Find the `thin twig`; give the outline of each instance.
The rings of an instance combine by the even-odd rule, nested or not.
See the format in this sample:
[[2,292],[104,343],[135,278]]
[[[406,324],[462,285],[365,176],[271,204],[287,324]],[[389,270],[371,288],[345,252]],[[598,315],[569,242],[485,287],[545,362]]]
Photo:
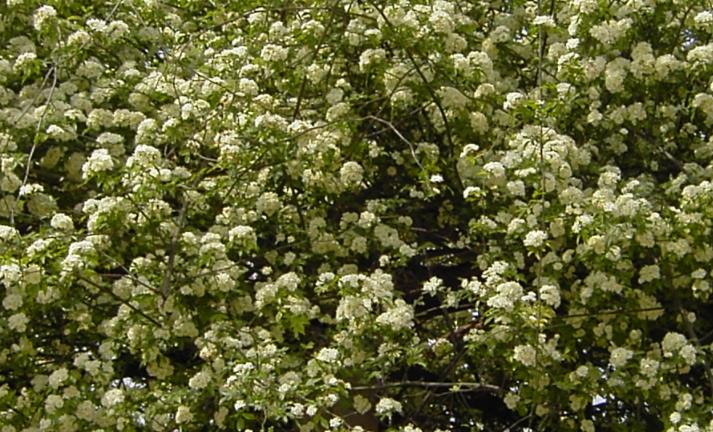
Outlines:
[[163,327],[160,322],[146,314],[146,313],[130,303],[120,297],[111,290],[104,287],[94,282],[87,278],[80,277],[79,279],[84,282],[88,283],[101,291],[106,293],[110,295],[123,304],[146,319],[159,328]]
[[417,381],[400,381],[402,382],[385,383],[381,384],[352,386],[351,389],[355,391],[380,390],[389,388],[408,387],[439,388],[465,388],[470,389],[467,391],[479,391],[497,393],[501,391],[501,388],[495,385],[472,382],[439,382]]
[[365,118],[374,120],[383,124],[387,126],[404,142],[409,146],[412,155],[417,165],[423,170],[424,169],[419,160],[416,154],[414,145],[410,141],[404,137],[398,129],[390,122],[386,120],[372,115],[369,115]]
[[171,241],[168,260],[165,272],[164,272],[161,292],[164,299],[167,298],[170,292],[171,280],[177,251],[178,239],[183,227],[185,221],[189,197],[185,197],[180,211],[176,230]]

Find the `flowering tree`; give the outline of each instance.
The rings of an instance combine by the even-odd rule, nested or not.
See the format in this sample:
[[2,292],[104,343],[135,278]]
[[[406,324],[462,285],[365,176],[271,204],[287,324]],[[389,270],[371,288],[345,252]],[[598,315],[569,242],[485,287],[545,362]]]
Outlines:
[[713,311],[711,295],[713,248],[713,11],[705,0],[478,0],[291,0],[212,2],[207,0],[9,1],[0,7],[0,300],[0,432],[50,430],[527,430],[713,431]]

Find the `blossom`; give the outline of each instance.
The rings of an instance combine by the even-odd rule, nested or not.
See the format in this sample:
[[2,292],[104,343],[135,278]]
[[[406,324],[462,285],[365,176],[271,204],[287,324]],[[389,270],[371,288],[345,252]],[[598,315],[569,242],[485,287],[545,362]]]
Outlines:
[[411,328],[413,325],[414,312],[412,306],[401,299],[397,299],[394,304],[394,306],[390,308],[385,312],[379,315],[376,320],[376,323],[390,327],[396,331],[403,329]]
[[282,46],[273,44],[269,44],[264,46],[260,54],[260,57],[269,62],[280,62],[286,60],[289,54],[289,50]]
[[359,60],[359,70],[363,71],[367,70],[370,66],[384,59],[386,55],[386,51],[380,48],[374,49],[369,48],[361,53]]
[[610,354],[610,361],[609,359],[610,364],[616,368],[620,368],[624,366],[633,356],[633,352],[627,348],[621,347],[617,347],[612,350]]
[[106,149],[98,149],[93,151],[93,152],[89,158],[82,166],[82,178],[90,178],[102,172],[110,170],[114,167],[114,162]]
[[212,377],[210,372],[206,370],[202,370],[189,379],[188,385],[191,389],[196,390],[200,390],[206,388],[210,384]]
[[15,62],[12,69],[16,72],[22,72],[26,66],[34,62],[38,58],[34,52],[24,52],[16,57]]
[[263,213],[269,216],[274,214],[281,208],[282,204],[280,201],[279,196],[274,192],[264,192],[258,199],[256,203],[256,209],[259,213]]
[[649,282],[660,278],[660,271],[659,266],[654,264],[655,265],[648,265],[644,266],[640,269],[639,274],[638,283],[644,283]]
[[43,5],[34,12],[33,19],[33,25],[36,30],[40,31],[46,28],[49,23],[56,17],[57,13],[53,6],[47,5]]
[[149,145],[140,144],[136,146],[132,155],[127,160],[125,165],[129,168],[135,167],[146,168],[151,168],[155,166],[161,158],[161,152],[156,148]]
[[537,353],[534,347],[527,345],[519,345],[514,348],[513,358],[517,361],[521,363],[525,366],[535,366],[537,358]]
[[29,322],[29,320],[23,311],[18,313],[14,314],[9,317],[7,323],[10,329],[19,333],[22,333],[26,331],[26,327]]
[[517,92],[511,92],[506,95],[506,100],[503,105],[503,109],[507,111],[514,108],[518,106],[518,105],[524,98],[524,94]]
[[559,290],[556,286],[552,285],[543,285],[539,291],[541,300],[548,304],[554,308],[556,308],[560,305],[561,299]]
[[387,397],[384,397],[380,399],[375,408],[377,415],[382,416],[386,416],[390,417],[394,413],[401,413],[403,408],[401,403],[391,398]]
[[228,238],[231,243],[234,242],[244,247],[251,247],[256,244],[257,240],[256,234],[253,228],[249,226],[243,225],[239,225],[230,229],[228,233]]
[[322,362],[327,363],[337,363],[339,356],[339,351],[333,348],[322,348],[316,356],[316,359]]
[[0,241],[9,241],[17,236],[20,233],[13,227],[12,227],[5,225],[0,225]]
[[10,310],[16,310],[21,307],[23,303],[23,299],[21,295],[16,293],[10,293],[12,294],[7,294],[3,300],[2,304],[5,309]]
[[503,401],[507,407],[511,410],[516,410],[517,406],[520,401],[520,396],[514,393],[508,392],[503,399]]
[[52,388],[56,389],[62,385],[66,381],[68,377],[68,370],[65,368],[59,368],[52,373],[49,377],[49,384]]
[[101,399],[101,402],[104,407],[110,408],[122,403],[123,403],[125,397],[124,392],[120,389],[115,388],[109,390],[105,392]]
[[72,219],[64,213],[57,213],[51,218],[50,225],[54,228],[61,231],[71,231],[74,227]]
[[193,415],[191,412],[190,408],[184,405],[180,405],[176,410],[175,419],[176,423],[179,424],[190,423],[193,419]]
[[86,31],[82,30],[77,30],[69,35],[67,38],[67,45],[72,46],[82,46],[86,44],[91,40],[91,36]]
[[433,276],[428,281],[424,283],[423,287],[423,291],[428,294],[432,296],[436,295],[442,286],[443,282],[440,278]]
[[340,179],[342,184],[346,187],[352,187],[360,185],[362,181],[363,177],[363,170],[362,166],[358,163],[354,161],[348,161],[341,166],[340,173]]
[[694,21],[696,25],[702,28],[709,27],[713,24],[713,11],[709,10],[704,11],[700,12],[694,17]]
[[45,400],[45,410],[49,413],[53,413],[64,406],[64,401],[62,396],[55,394],[49,394]]
[[549,15],[539,15],[541,16],[536,16],[533,22],[534,25],[548,27],[554,27],[556,24],[553,17]]
[[528,232],[523,242],[526,247],[538,248],[542,246],[548,237],[547,233],[541,230],[535,230]]
[[512,281],[504,282],[497,285],[496,290],[497,294],[491,297],[487,301],[487,305],[497,308],[504,309],[509,311],[513,309],[514,303],[522,297],[523,293],[523,288],[519,283]]
[[649,358],[642,358],[640,362],[640,370],[643,375],[650,377],[654,377],[658,371],[660,363],[657,360]]

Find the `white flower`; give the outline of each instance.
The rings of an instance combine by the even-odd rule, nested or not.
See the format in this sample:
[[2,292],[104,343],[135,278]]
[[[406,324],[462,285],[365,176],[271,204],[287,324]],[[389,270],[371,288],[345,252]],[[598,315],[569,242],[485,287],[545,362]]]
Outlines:
[[36,30],[41,31],[56,17],[57,13],[53,7],[49,5],[43,5],[34,12],[33,19],[33,25]]
[[413,321],[414,315],[413,308],[401,299],[397,299],[394,306],[377,317],[376,323],[390,327],[396,331],[407,328],[411,328],[413,325]]
[[211,372],[204,370],[202,370],[189,379],[188,385],[191,389],[198,390],[202,389],[208,386],[211,380]]
[[175,420],[177,424],[189,423],[193,420],[193,416],[190,410],[190,408],[184,405],[178,406],[175,416]]
[[107,147],[114,146],[120,144],[124,141],[124,137],[118,134],[110,132],[104,132],[97,137],[97,142],[103,147]]
[[679,333],[673,332],[668,332],[665,336],[661,343],[662,348],[664,352],[664,357],[671,357],[675,351],[677,351],[683,347],[688,342],[685,336]]
[[161,158],[161,152],[156,148],[149,145],[137,145],[132,155],[126,160],[126,166],[130,168],[136,166],[144,168],[153,168]]
[[289,272],[282,275],[275,281],[275,285],[278,289],[283,288],[289,291],[295,291],[301,282],[301,278],[297,274],[293,272]]
[[696,361],[696,348],[690,344],[686,344],[680,349],[679,353],[685,362],[690,366],[694,365]]
[[520,400],[520,396],[516,394],[512,393],[508,393],[503,399],[503,401],[507,407],[511,410],[515,410]]
[[526,193],[525,185],[523,181],[521,180],[514,180],[516,181],[512,181],[508,182],[506,186],[508,190],[512,195],[516,196],[520,196],[524,197]]
[[64,401],[61,395],[51,394],[46,398],[45,403],[45,409],[48,413],[52,413],[59,409],[63,407]]
[[474,132],[479,133],[483,133],[487,132],[489,127],[488,122],[486,115],[480,112],[473,112],[469,114],[470,125]]
[[443,86],[436,91],[436,93],[441,100],[444,107],[450,109],[458,110],[462,109],[466,106],[468,102],[468,98],[464,95],[456,88],[448,86]]
[[91,40],[91,36],[86,31],[82,30],[78,30],[68,36],[67,41],[67,46],[82,46],[86,44]]
[[529,345],[519,345],[514,348],[513,358],[517,361],[521,363],[526,366],[533,366],[536,364],[537,354],[535,348]]
[[561,301],[559,289],[553,285],[545,285],[540,288],[540,299],[554,308],[557,308],[560,304]]
[[482,189],[476,186],[469,186],[467,187],[466,187],[463,193],[464,200],[465,199],[466,199],[471,195],[473,195],[478,196]]
[[360,56],[359,63],[359,69],[364,72],[369,66],[382,60],[386,57],[386,51],[380,48],[376,49],[370,49],[365,50]]
[[587,377],[589,373],[589,369],[587,366],[583,365],[581,366],[580,366],[576,369],[575,373],[578,377],[583,378]]
[[254,80],[247,78],[241,78],[239,82],[239,90],[248,96],[256,96],[259,92],[259,88],[257,84]]
[[342,184],[347,187],[351,187],[360,185],[363,179],[363,169],[359,163],[352,161],[348,161],[341,167],[340,172],[340,179]]
[[265,60],[269,62],[281,62],[287,59],[289,53],[289,49],[282,46],[271,44],[269,44],[264,46],[261,52],[260,57]]
[[657,360],[648,358],[642,358],[640,362],[640,370],[642,375],[650,377],[654,377],[659,369],[659,363]]
[[489,298],[487,301],[488,306],[507,310],[509,311],[513,309],[515,301],[519,300],[523,294],[523,287],[518,283],[513,281],[500,283],[496,288],[497,294]]
[[708,272],[704,269],[700,268],[691,273],[691,277],[694,279],[702,279],[706,277],[707,273]]
[[26,330],[26,326],[29,321],[26,315],[22,312],[13,315],[9,317],[7,323],[9,328],[14,331],[21,333]]
[[337,308],[335,316],[337,321],[344,321],[346,320],[352,322],[356,319],[365,316],[371,308],[372,304],[370,300],[349,295],[342,298]]
[[503,110],[507,111],[517,106],[524,98],[522,94],[518,92],[511,92],[506,95],[506,100],[503,105]]
[[271,216],[277,212],[282,206],[278,195],[274,192],[264,192],[258,199],[256,203],[256,208],[257,212],[266,214],[267,216]]
[[713,25],[713,12],[709,10],[704,11],[700,12],[694,17],[694,21],[697,26],[703,28]]
[[430,17],[429,21],[432,25],[435,32],[443,34],[448,34],[452,33],[455,27],[451,15],[447,11],[443,10],[434,10]]
[[30,63],[34,62],[37,58],[36,54],[32,52],[24,52],[16,57],[15,62],[12,69],[16,72],[20,72]]
[[316,354],[316,359],[322,362],[327,363],[334,363],[338,362],[339,354],[339,350],[332,348],[323,348]]
[[459,157],[463,158],[470,154],[471,153],[475,153],[481,148],[476,144],[468,144],[463,147]]
[[290,411],[291,415],[297,418],[301,417],[305,414],[304,413],[305,408],[303,404],[299,403],[295,403],[290,409]]
[[249,226],[242,225],[238,225],[230,229],[228,233],[228,237],[230,242],[236,242],[244,246],[254,245],[257,240],[255,232],[253,228]]
[[91,177],[98,173],[110,170],[114,167],[114,162],[106,149],[98,149],[93,151],[93,152],[89,158],[82,166],[82,177],[86,179]]
[[3,300],[2,304],[5,309],[10,310],[16,310],[21,307],[23,303],[23,299],[21,295],[17,294],[8,294]]
[[56,213],[52,218],[50,222],[50,226],[55,229],[62,231],[70,231],[74,229],[72,218],[63,213]]
[[120,20],[110,22],[104,32],[106,36],[112,39],[117,39],[125,35],[129,30],[129,26],[125,22]]
[[[68,131],[59,126],[55,124],[52,124],[47,127],[46,132],[48,136],[59,141],[67,141],[73,138],[74,134],[70,131]],[[60,150],[55,147],[55,151]]]
[[660,278],[660,271],[659,266],[654,264],[655,265],[647,265],[641,268],[640,273],[639,271],[640,277],[639,275],[638,283],[644,283],[652,281]]
[[12,227],[5,225],[0,225],[0,241],[8,241],[14,238],[19,235],[19,232],[13,227]]
[[377,415],[384,416],[391,416],[395,412],[402,413],[402,404],[391,398],[385,397],[380,399],[375,408]]
[[105,31],[107,27],[107,25],[106,21],[99,19],[95,18],[91,18],[86,21],[86,23],[87,27],[91,29],[92,31],[101,32]]
[[114,388],[107,391],[103,396],[101,402],[104,407],[110,408],[119,404],[124,401],[124,394],[122,390]]
[[549,15],[542,15],[540,16],[536,16],[533,22],[534,25],[548,27],[555,27],[556,24],[553,17]]
[[528,247],[538,248],[543,245],[545,241],[548,237],[547,233],[541,230],[533,230],[528,233],[524,239],[523,244]]
[[610,363],[616,368],[620,368],[624,366],[633,356],[633,352],[626,348],[619,347],[612,350],[610,354]]
[[68,378],[68,370],[65,368],[61,368],[56,370],[49,376],[48,381],[50,387],[56,389],[64,383]]
[[428,281],[424,283],[423,287],[423,291],[428,294],[432,296],[436,295],[442,286],[443,282],[439,277],[433,276]]

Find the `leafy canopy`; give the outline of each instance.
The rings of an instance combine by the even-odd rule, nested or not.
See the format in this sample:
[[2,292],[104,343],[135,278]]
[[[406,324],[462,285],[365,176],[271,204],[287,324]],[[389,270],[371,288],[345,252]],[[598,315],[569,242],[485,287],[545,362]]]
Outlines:
[[215,2],[182,0],[64,1],[7,0],[0,8],[0,432],[51,430],[418,430],[713,431],[713,304],[711,297],[713,241],[713,9],[704,0],[468,0],[289,0]]

